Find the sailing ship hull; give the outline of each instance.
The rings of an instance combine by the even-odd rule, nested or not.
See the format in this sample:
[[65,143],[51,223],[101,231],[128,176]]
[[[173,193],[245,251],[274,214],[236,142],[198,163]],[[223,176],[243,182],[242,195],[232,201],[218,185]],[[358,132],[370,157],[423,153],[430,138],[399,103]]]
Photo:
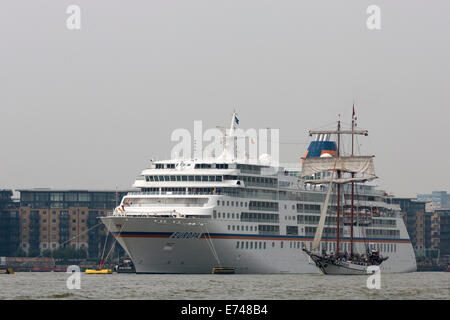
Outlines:
[[321,267],[321,271],[325,274],[330,275],[367,275],[367,272],[366,267],[356,266],[349,264],[335,265],[337,264],[328,264],[322,269]]
[[316,256],[310,256],[315,263],[318,268],[323,274],[330,275],[367,275],[367,266],[354,264],[354,263],[343,261],[338,261],[332,262],[325,260],[320,257]]

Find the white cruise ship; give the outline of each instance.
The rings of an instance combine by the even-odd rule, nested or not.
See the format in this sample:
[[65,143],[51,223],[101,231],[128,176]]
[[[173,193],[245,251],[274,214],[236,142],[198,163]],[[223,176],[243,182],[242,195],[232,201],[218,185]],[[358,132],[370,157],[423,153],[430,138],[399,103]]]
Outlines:
[[[301,164],[289,166],[269,166],[258,161],[251,163],[231,157],[218,157],[217,160],[180,160],[152,161],[150,167],[142,171],[133,186],[141,191],[128,193],[111,215],[101,218],[106,227],[116,238],[132,259],[137,273],[197,273],[210,274],[215,266],[223,266],[233,269],[235,273],[271,274],[284,273],[319,273],[318,269],[302,249],[303,245],[310,249],[313,241],[327,189],[326,185],[308,186],[300,177]],[[413,249],[398,205],[391,203],[391,197],[374,186],[356,184],[354,205],[356,212],[352,238],[354,249],[361,251],[373,249],[390,258],[381,265],[381,272],[399,273],[416,271],[416,262]],[[340,248],[342,252],[349,250],[350,238],[348,215],[345,208],[350,206],[349,189],[344,187],[343,193],[344,209],[340,232]],[[331,214],[326,220],[321,243],[321,250],[336,251],[336,218]],[[328,136],[317,136],[308,149],[307,154],[328,152],[335,142],[327,141]],[[236,124],[234,113],[230,133]],[[224,154],[228,150],[225,143]]]

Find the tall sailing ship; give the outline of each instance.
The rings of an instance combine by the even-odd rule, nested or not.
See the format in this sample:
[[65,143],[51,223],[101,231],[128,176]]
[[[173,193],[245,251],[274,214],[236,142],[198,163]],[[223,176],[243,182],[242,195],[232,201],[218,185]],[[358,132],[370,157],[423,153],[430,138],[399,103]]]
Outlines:
[[[319,273],[315,263],[302,249],[313,252],[313,244],[318,225],[324,225],[320,243],[325,252],[336,252],[369,249],[390,257],[380,265],[383,272],[411,272],[416,270],[414,252],[398,205],[392,203],[392,197],[374,186],[366,185],[354,180],[355,195],[353,205],[358,213],[368,213],[357,217],[350,234],[336,215],[336,210],[329,210],[327,218],[321,220],[321,212],[325,205],[325,199],[330,197],[329,188],[324,182],[317,184],[305,183],[313,179],[327,178],[330,173],[302,177],[301,164],[271,166],[267,161],[239,159],[233,151],[234,131],[239,123],[234,112],[222,156],[212,160],[180,159],[152,161],[149,168],[143,170],[133,185],[138,191],[128,193],[110,215],[100,218],[105,226],[116,238],[131,258],[137,273],[206,273],[225,268],[236,273]],[[337,151],[335,140],[331,142],[329,133],[311,132],[316,138],[309,146],[303,165],[307,165],[307,159],[322,155],[330,155],[332,160]],[[345,185],[339,189],[344,202],[343,224],[346,224],[348,200],[352,190]],[[334,178],[334,182],[347,178],[342,176]]]
[[[337,145],[336,152],[332,155],[325,153],[320,156],[303,158],[302,172],[301,176],[306,184],[318,184],[328,189],[322,209],[312,246],[310,251],[306,247],[302,248],[324,274],[338,274],[342,275],[367,274],[370,266],[380,266],[389,256],[382,256],[379,249],[369,248],[366,240],[362,253],[354,248],[354,229],[359,226],[362,232],[365,226],[370,226],[374,214],[370,211],[355,212],[355,183],[362,183],[376,179],[373,160],[373,156],[356,156],[354,152],[354,135],[368,135],[367,130],[355,130],[355,111],[353,106],[352,125],[350,131],[342,130],[340,119],[337,125],[337,130],[315,131],[310,131],[310,135],[317,134],[336,135]],[[334,252],[327,252],[327,247],[322,248],[321,252],[316,252],[320,247],[328,211],[335,211],[336,229],[335,228],[336,243]],[[342,155],[341,148],[341,135],[351,135],[351,155]],[[343,252],[341,237],[345,223],[350,227],[349,251]],[[345,206],[343,202],[341,188],[346,184],[351,184],[350,206]],[[334,189],[336,203],[329,207],[329,198]],[[349,208],[349,212],[344,211],[345,207]],[[359,224],[355,218],[361,218]],[[312,176],[316,174],[316,179]]]

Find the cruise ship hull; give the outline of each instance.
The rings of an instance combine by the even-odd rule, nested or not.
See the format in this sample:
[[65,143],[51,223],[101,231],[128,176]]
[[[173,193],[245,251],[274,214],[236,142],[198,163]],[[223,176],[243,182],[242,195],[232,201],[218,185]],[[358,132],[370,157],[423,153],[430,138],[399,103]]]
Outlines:
[[[301,250],[303,243],[309,245],[313,237],[251,234],[226,231],[222,222],[200,219],[169,218],[126,216],[110,216],[101,218],[108,230],[113,233],[121,245],[131,257],[136,268],[136,273],[172,273],[195,274],[210,274],[214,266],[234,267],[237,274],[276,274],[285,273],[294,274],[319,272],[313,261]],[[415,257],[409,240],[399,240],[394,241],[397,247],[396,252],[389,255],[389,260],[384,262],[380,272],[399,273],[416,271]],[[363,242],[358,244],[363,249]]]

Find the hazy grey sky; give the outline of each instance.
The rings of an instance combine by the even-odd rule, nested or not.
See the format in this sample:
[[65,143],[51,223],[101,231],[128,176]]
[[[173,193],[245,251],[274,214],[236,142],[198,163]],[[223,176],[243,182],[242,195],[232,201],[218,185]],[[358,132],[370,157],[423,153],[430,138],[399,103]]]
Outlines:
[[[296,1],[276,0],[188,0],[153,1],[61,0],[3,0],[0,5],[0,188],[54,187],[61,188],[129,188],[140,170],[146,167],[150,158],[167,159],[174,144],[169,139],[175,128],[193,129],[193,120],[204,120],[204,128],[228,124],[230,115],[236,107],[242,128],[279,128],[281,142],[307,142],[306,130],[336,121],[338,113],[349,123],[354,98],[360,126],[369,130],[368,150],[376,155],[375,162],[379,186],[402,197],[439,190],[450,190],[450,136],[449,132],[450,108],[450,2],[446,0],[421,1],[413,0]],[[281,144],[281,162],[295,162],[304,154],[306,145]],[[367,7],[373,3],[381,8],[381,30],[370,31],[366,26]],[[81,7],[81,30],[66,29],[67,8],[71,3]]]

